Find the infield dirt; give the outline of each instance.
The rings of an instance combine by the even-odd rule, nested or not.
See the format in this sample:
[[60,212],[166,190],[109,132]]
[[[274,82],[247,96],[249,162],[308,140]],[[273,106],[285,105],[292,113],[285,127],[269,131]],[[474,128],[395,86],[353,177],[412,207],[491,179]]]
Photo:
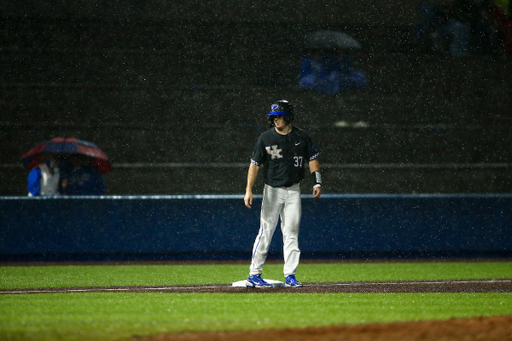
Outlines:
[[193,293],[271,293],[275,294],[282,293],[397,293],[468,293],[501,292],[512,292],[512,279],[467,279],[463,280],[405,281],[350,282],[307,283],[301,288],[293,288],[281,287],[260,289],[252,288],[234,287],[230,285],[222,284],[178,286],[139,286],[93,287],[47,288],[23,289],[10,289],[0,290],[0,294],[62,293],[83,292],[138,292]]
[[131,338],[130,341],[223,341],[246,340],[285,341],[409,341],[496,341],[507,341],[512,340],[512,316],[500,316],[496,317],[463,319],[453,319],[438,321],[423,321],[360,325],[350,325],[327,327],[269,330],[238,332],[183,333],[175,334],[165,334]]

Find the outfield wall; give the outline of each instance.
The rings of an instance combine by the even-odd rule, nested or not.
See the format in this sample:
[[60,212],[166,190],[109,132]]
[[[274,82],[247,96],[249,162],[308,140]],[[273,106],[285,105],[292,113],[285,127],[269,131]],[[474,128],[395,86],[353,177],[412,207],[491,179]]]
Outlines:
[[[0,197],[0,261],[130,260],[203,259],[249,259],[253,241],[257,233],[261,196],[256,196],[253,209],[246,209],[241,195],[184,195],[180,196],[120,196],[52,198]],[[300,243],[304,258],[390,258],[491,257],[512,257],[512,194],[483,195],[338,195],[332,194],[313,201],[308,194],[303,196],[303,213]],[[276,232],[271,248],[270,258],[281,257],[282,234]]]

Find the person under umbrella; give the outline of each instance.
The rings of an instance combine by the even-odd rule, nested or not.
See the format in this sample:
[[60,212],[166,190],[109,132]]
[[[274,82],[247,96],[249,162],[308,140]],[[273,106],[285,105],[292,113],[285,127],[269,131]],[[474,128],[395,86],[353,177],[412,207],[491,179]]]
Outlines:
[[29,174],[27,187],[29,196],[55,196],[60,195],[59,186],[60,188],[60,174],[58,162],[55,157],[50,154],[46,154],[41,156],[41,163],[32,169]]
[[55,182],[58,182],[58,190],[54,189],[52,193],[65,195],[103,195],[105,192],[105,186],[102,175],[113,170],[106,155],[94,143],[73,138],[55,138],[51,140],[43,142],[31,149],[21,157],[21,161],[27,169],[32,170],[36,168],[39,169],[29,175],[29,192],[33,195],[48,195],[48,191],[38,192],[38,184],[44,184],[39,180],[49,178],[38,175],[39,171],[43,176],[46,169],[44,166],[50,156],[53,161],[52,184],[55,188]]
[[103,178],[97,167],[90,163],[87,156],[76,154],[71,154],[67,155],[64,155],[60,163],[61,179],[60,193],[64,195],[105,195],[105,186]]
[[301,67],[298,84],[302,88],[310,88],[326,94],[331,95],[350,90],[358,90],[364,88],[368,81],[365,73],[361,71],[352,69],[352,61],[347,51],[360,48],[362,46],[356,40],[344,33],[333,31],[319,31],[308,35],[305,37],[303,46],[304,54],[301,61]]

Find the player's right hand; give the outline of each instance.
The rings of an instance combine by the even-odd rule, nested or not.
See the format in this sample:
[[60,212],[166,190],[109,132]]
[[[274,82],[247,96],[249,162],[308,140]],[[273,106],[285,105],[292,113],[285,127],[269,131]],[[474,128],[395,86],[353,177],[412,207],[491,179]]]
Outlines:
[[253,193],[249,191],[246,191],[244,199],[245,205],[246,206],[249,208],[252,208],[253,197]]
[[319,198],[322,192],[321,187],[315,187],[317,188],[313,188],[313,199],[315,199]]

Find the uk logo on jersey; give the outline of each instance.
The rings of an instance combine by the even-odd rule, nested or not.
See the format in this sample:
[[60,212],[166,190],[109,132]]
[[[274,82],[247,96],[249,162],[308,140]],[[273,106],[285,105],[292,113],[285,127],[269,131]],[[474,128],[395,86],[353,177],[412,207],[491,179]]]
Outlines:
[[284,157],[281,155],[282,149],[277,149],[278,146],[276,145],[272,145],[274,146],[266,146],[266,149],[267,153],[271,155],[272,159],[279,159]]

